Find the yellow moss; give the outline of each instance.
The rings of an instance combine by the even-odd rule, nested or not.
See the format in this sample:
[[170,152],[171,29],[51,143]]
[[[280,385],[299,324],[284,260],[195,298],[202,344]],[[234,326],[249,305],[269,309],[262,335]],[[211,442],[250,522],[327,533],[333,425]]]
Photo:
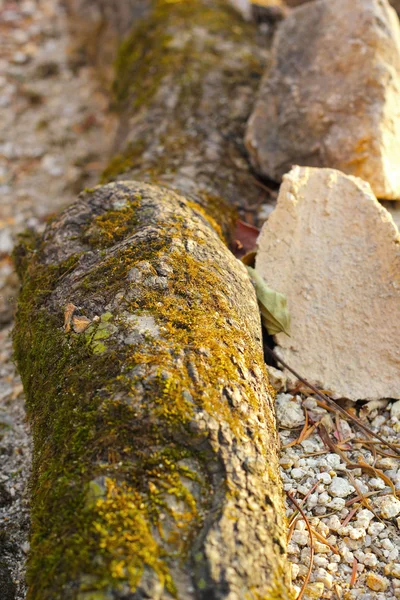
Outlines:
[[106,213],[95,218],[89,228],[85,233],[82,240],[94,247],[106,248],[125,238],[128,232],[131,231],[136,222],[136,211],[140,204],[140,196],[135,199],[130,199],[127,206],[114,210],[107,211]]
[[93,533],[98,539],[98,545],[102,553],[106,554],[110,565],[109,572],[112,583],[117,587],[128,580],[131,589],[135,591],[140,581],[146,566],[154,570],[162,584],[172,595],[176,596],[176,589],[172,580],[165,558],[165,551],[154,539],[145,505],[141,496],[136,490],[124,484],[120,485],[113,479],[107,478],[106,483],[107,490],[105,498],[98,498],[95,509],[95,519],[93,523]]

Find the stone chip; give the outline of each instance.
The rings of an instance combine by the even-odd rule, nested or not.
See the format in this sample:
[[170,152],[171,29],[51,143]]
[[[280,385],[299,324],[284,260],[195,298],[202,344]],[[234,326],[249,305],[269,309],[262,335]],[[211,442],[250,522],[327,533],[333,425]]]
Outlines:
[[291,319],[291,337],[278,333],[276,352],[294,369],[312,383],[340,397],[346,397],[353,400],[362,399],[400,398],[400,347],[398,333],[400,329],[400,236],[391,216],[378,202],[372,193],[370,186],[361,180],[331,169],[295,167],[284,179],[275,209],[261,231],[256,260],[256,269],[270,287],[287,295]]

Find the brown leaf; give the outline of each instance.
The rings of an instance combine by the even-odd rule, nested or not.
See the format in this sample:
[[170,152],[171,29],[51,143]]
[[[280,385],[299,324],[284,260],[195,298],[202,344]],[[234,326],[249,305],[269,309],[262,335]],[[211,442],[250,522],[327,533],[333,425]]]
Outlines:
[[234,235],[235,245],[233,251],[236,257],[240,258],[249,252],[256,248],[256,242],[259,234],[259,230],[255,227],[240,220],[238,220],[236,224],[236,230]]
[[71,328],[71,322],[72,316],[77,307],[73,304],[69,302],[66,306],[64,314],[64,331],[69,332]]
[[91,323],[91,320],[86,317],[82,316],[73,316],[72,319],[73,329],[75,333],[81,333],[87,329]]

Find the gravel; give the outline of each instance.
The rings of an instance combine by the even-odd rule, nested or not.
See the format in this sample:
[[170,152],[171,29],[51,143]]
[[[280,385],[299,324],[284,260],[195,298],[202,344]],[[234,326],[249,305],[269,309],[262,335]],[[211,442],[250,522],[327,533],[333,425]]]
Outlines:
[[[325,448],[316,428],[306,440],[282,449],[280,462],[284,489],[294,495],[298,502],[307,496],[303,506],[313,531],[315,555],[310,580],[303,598],[319,598],[351,600],[392,600],[400,598],[400,501],[394,497],[392,490],[375,470],[348,468],[343,455],[353,464],[361,460],[384,473],[400,491],[400,458],[372,453],[369,446],[360,444],[357,440],[365,437],[349,423],[318,405],[317,399],[295,389],[291,400],[287,382],[275,370],[273,379],[281,393],[277,397],[278,403],[295,404],[308,412],[309,426],[321,420],[334,443],[341,445],[342,456]],[[391,442],[399,443],[400,421],[390,402],[383,402],[371,411],[366,404],[351,405],[365,424]],[[308,531],[302,518],[297,516],[289,545],[289,557],[292,564],[292,578],[296,592],[300,591],[310,563],[310,540]],[[282,447],[295,442],[303,428],[294,415],[291,423],[286,410],[280,429]],[[367,495],[366,506],[356,501],[359,491]],[[288,501],[287,510],[289,518],[293,513],[293,507]],[[388,455],[393,452],[385,448]]]

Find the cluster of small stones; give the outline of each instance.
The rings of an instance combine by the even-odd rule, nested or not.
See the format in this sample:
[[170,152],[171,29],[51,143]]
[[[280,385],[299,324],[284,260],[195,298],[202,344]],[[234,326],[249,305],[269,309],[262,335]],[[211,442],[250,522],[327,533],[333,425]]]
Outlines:
[[10,301],[15,294],[16,285],[9,256],[12,251],[16,234],[28,227],[41,230],[48,215],[71,203],[85,186],[90,187],[97,182],[108,158],[108,149],[113,139],[116,120],[108,109],[109,97],[94,80],[91,69],[84,65],[72,64],[69,54],[66,24],[62,2],[58,0],[24,0],[16,3],[0,0],[0,263],[0,325],[13,316]]
[[[345,600],[392,600],[400,598],[400,501],[382,479],[359,469],[349,470],[339,455],[327,449],[316,431],[301,443],[285,448],[289,444],[297,439],[305,422],[305,409],[313,422],[322,420],[325,427],[337,431],[336,417],[318,405],[315,398],[305,393],[288,390],[286,376],[277,369],[270,368],[272,381],[278,392],[277,410],[282,448],[280,463],[284,489],[300,501],[309,493],[303,507],[313,529],[336,549],[337,554],[319,538],[314,537],[314,556],[312,573],[304,598],[341,598]],[[360,458],[368,464],[376,466],[389,478],[400,493],[400,459],[379,456],[374,464],[374,455],[356,442],[364,436],[346,421],[339,419],[341,439],[347,441],[350,449],[344,453],[354,464]],[[398,443],[400,430],[400,401],[393,404],[384,401],[367,404],[356,412],[366,425],[392,443]],[[292,578],[296,591],[300,590],[310,564],[310,540],[305,521],[298,516],[289,544],[288,551],[292,566]],[[358,490],[369,496],[370,508],[350,501],[358,495],[354,482]],[[289,519],[295,509],[288,501],[287,512]],[[352,572],[356,567],[356,581],[351,585]]]

